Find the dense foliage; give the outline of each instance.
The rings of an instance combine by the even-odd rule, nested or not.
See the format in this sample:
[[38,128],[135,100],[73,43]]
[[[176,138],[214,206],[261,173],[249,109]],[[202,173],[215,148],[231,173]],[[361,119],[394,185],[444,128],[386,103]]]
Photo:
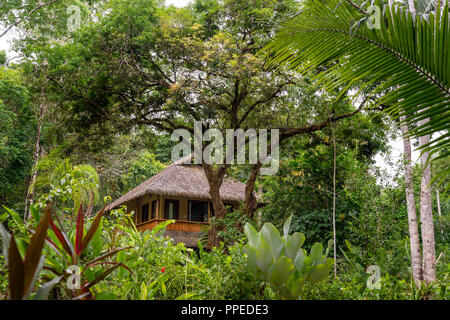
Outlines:
[[[417,15],[408,11],[406,2],[397,1],[398,9],[384,8],[382,28],[374,30],[364,27],[370,17],[364,1],[194,0],[184,8],[165,6],[161,0],[87,0],[67,1],[5,0],[0,7],[0,38],[16,28],[20,31],[13,44],[18,56],[0,50],[0,299],[226,299],[450,299],[450,214],[448,150],[448,52],[448,7],[418,8]],[[277,174],[261,176],[258,165],[217,165],[214,169],[240,181],[256,193],[260,202],[251,207],[251,196],[233,209],[222,204],[224,216],[215,216],[194,250],[167,237],[165,231],[172,219],[144,232],[137,232],[132,213],[124,207],[105,212],[105,206],[170,165],[174,144],[170,134],[176,128],[192,132],[194,120],[202,120],[205,129],[280,129],[280,160]],[[412,192],[418,209],[426,186],[430,188],[436,259],[436,281],[428,285],[413,283],[405,162],[397,159],[391,143],[406,122],[414,136],[439,131],[434,137],[435,158],[431,167],[432,177],[440,177],[427,186],[421,182],[426,166],[418,162],[412,164]],[[210,230],[217,230],[218,246],[209,244]],[[376,156],[385,157],[385,167],[376,166]],[[422,126],[415,121],[429,116],[432,121]],[[398,121],[399,112],[408,115],[407,121]],[[388,1],[376,0],[372,4],[386,6]],[[399,25],[405,37],[392,32]],[[76,9],[80,10],[80,24],[76,25]],[[209,183],[221,180],[213,176]]]

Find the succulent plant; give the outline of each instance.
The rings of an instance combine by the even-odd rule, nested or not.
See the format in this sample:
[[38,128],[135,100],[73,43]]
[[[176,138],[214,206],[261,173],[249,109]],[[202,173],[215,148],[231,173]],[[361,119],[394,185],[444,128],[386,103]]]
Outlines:
[[[248,239],[248,244],[245,245],[244,250],[248,257],[248,265],[251,271],[260,279],[272,284],[280,298],[287,299],[299,299],[303,287],[306,282],[316,283],[327,278],[334,263],[334,259],[327,258],[328,250],[322,255],[323,247],[321,243],[314,243],[308,255],[306,250],[302,248],[305,238],[304,234],[296,232],[289,236],[289,232],[292,216],[292,214],[284,224],[283,228],[284,236],[282,237],[274,225],[270,223],[265,223],[259,233],[254,227],[248,223],[244,226],[244,231]],[[328,247],[330,248],[330,241]]]

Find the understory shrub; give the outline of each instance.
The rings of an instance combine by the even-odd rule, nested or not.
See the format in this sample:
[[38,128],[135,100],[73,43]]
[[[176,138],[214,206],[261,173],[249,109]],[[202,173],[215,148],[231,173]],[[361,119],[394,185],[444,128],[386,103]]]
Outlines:
[[117,262],[121,262],[128,266],[132,273],[119,269],[112,274],[108,281],[98,285],[96,289],[101,298],[130,299],[252,299],[261,298],[261,284],[248,271],[242,243],[238,243],[228,248],[229,254],[225,254],[223,246],[206,251],[201,245],[197,250],[186,248],[182,243],[174,245],[170,239],[164,237],[164,232],[167,225],[174,222],[170,221],[160,224],[156,228],[142,232],[136,230],[130,218],[128,225],[124,224],[117,225],[123,232],[121,246],[132,246],[129,250],[121,252],[117,255]]

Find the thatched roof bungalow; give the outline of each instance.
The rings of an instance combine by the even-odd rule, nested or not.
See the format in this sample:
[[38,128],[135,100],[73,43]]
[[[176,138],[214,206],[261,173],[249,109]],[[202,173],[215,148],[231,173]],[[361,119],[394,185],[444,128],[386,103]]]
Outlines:
[[[214,215],[214,211],[209,193],[209,185],[203,169],[200,165],[190,164],[191,155],[173,163],[160,172],[111,203],[107,208],[108,211],[125,204],[129,213],[134,211],[134,219],[137,229],[141,231],[154,228],[159,223],[168,219],[175,219],[176,223],[169,225],[166,230],[166,235],[174,239],[175,243],[183,242],[186,246],[195,247],[202,230],[208,228],[210,219]],[[230,178],[226,177],[220,189],[221,197],[230,211],[237,206],[239,201],[244,201],[245,184]]]

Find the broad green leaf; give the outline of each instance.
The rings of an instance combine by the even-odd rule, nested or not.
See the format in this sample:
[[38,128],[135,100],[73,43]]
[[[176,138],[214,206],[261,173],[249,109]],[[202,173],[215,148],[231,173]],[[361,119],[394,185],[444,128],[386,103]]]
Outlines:
[[292,260],[285,256],[282,256],[274,263],[273,268],[269,276],[269,280],[277,286],[280,286],[288,281],[294,271]]
[[322,251],[323,247],[321,243],[314,243],[311,249],[309,257],[311,258],[311,263],[314,265],[321,263],[323,259]]
[[98,276],[93,280],[87,284],[84,288],[87,289],[91,288],[93,286],[104,279],[105,278],[116,269],[123,264],[119,263],[118,263],[113,266],[109,268],[104,271]]
[[293,214],[291,214],[286,220],[283,226],[283,230],[285,239],[287,239],[288,234],[289,236],[290,226]]
[[299,299],[301,291],[306,281],[306,277],[301,277],[299,276],[295,277],[294,275],[288,284],[288,286],[290,290],[292,295],[295,299]]
[[288,236],[288,239],[286,243],[285,250],[285,254],[294,261],[297,254],[303,244],[305,240],[305,236],[301,233],[297,232],[292,235]]
[[[122,263],[125,262],[125,257],[126,259],[125,253],[124,251],[120,251],[119,253],[118,251],[117,257],[116,259],[118,263]],[[127,274],[125,269],[121,268],[117,270],[119,271],[118,272],[117,275],[119,279],[123,279],[126,275]]]
[[16,242],[19,252],[23,258],[25,255],[26,249],[28,245],[28,244],[25,239],[17,239],[16,237]]
[[273,255],[270,247],[266,240],[260,235],[259,245],[256,251],[255,256],[256,264],[258,268],[262,271],[266,278],[268,278],[268,269],[273,262]]
[[103,240],[102,236],[103,224],[103,219],[101,219],[99,224],[98,229],[94,236],[92,240],[92,247],[94,256],[98,256],[101,252],[103,248]]
[[305,260],[306,256],[302,248],[297,253],[294,260],[294,267],[296,271],[301,272],[303,271],[304,265]]
[[330,271],[334,261],[332,258],[328,258],[326,262],[322,264],[319,264],[314,266],[310,269],[308,277],[308,281],[313,282],[311,283],[316,283],[325,279],[329,276]]
[[37,222],[40,221],[39,209],[38,208],[36,205],[31,205],[29,209],[32,217],[36,223]]
[[251,271],[255,273],[257,272],[256,257],[256,252],[255,248],[254,248],[247,244],[247,245],[244,246],[244,252],[247,256],[247,259],[248,265]]
[[280,256],[281,255],[284,244],[280,235],[278,231],[273,224],[269,223],[265,223],[262,228],[261,230],[261,234],[267,242],[269,246],[273,256],[273,260],[276,261]]
[[257,247],[258,236],[258,232],[255,229],[251,224],[247,222],[244,227],[244,232],[247,237],[249,244],[254,247]]

